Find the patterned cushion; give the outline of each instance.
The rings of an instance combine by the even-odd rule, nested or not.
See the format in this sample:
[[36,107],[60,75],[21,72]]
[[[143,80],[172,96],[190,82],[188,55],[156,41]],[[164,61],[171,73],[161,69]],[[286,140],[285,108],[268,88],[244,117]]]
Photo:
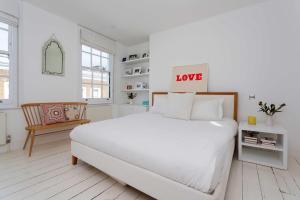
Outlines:
[[79,120],[80,118],[80,111],[78,106],[68,106],[70,107],[66,107],[64,108],[66,120],[72,121],[75,120]]
[[58,104],[59,103],[55,104],[43,104],[41,105],[42,117],[42,121],[43,125],[53,124],[59,122],[64,122],[66,121],[64,111],[64,105],[62,104]]

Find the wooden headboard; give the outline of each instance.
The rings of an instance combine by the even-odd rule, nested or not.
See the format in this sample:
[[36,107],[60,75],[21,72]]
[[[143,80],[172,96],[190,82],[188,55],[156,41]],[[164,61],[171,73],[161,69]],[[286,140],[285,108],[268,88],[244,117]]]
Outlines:
[[[197,92],[196,94],[196,98],[203,99],[207,99],[218,98],[222,97],[224,100],[224,116],[227,117],[231,117],[235,120],[237,121],[238,115],[238,93],[236,92]],[[154,104],[155,98],[163,95],[163,96],[168,94],[168,92],[153,92],[152,95],[152,105]]]

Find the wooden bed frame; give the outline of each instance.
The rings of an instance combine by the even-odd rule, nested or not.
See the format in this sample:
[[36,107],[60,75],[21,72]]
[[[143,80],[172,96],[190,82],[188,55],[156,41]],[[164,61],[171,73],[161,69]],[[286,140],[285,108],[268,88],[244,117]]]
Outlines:
[[[75,141],[71,141],[72,163],[77,165],[77,160],[78,158],[97,168],[112,177],[121,182],[129,185],[157,199],[164,200],[180,200],[184,199],[193,200],[223,200],[225,196],[231,165],[235,144],[235,139],[233,138],[226,156],[223,172],[218,185],[212,194],[208,194],[192,188],[185,185],[164,177],[142,168],[131,164],[119,159],[79,143]],[[231,110],[229,114],[228,110],[223,114],[227,117],[230,115],[233,119],[237,120],[238,98],[238,93],[234,92],[214,92],[212,93],[198,93],[196,94],[206,98],[223,97],[224,99],[224,106],[229,106]],[[157,95],[167,95],[167,92],[154,92],[152,95],[152,105]]]

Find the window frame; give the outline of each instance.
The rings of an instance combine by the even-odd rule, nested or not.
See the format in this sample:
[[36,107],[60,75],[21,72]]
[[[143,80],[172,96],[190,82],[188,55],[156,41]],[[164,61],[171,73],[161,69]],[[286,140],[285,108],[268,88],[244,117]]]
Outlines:
[[[112,104],[113,102],[113,93],[114,73],[114,54],[108,51],[104,50],[102,48],[85,41],[81,41],[80,46],[80,99],[84,100],[85,101],[89,104],[93,105],[100,104]],[[82,64],[82,54],[83,50],[82,49],[82,45],[88,46],[89,47],[101,51],[99,52],[104,52],[108,54],[109,54],[110,70],[108,71],[99,70],[99,72],[109,72],[110,74],[110,82],[109,84],[110,88],[109,93],[110,91],[110,98],[83,98],[82,95],[83,90],[82,85],[82,78],[84,66]],[[91,62],[93,62],[92,61],[92,57],[91,58]],[[93,89],[92,87],[92,93],[93,91],[94,87]],[[92,64],[93,63],[91,63],[91,68],[92,66]],[[93,55],[92,52],[91,55]],[[106,84],[101,84],[104,85]]]
[[8,25],[8,51],[1,51],[1,54],[5,54],[8,55],[9,59],[9,98],[7,99],[0,99],[0,109],[13,108],[17,107],[18,103],[17,87],[18,81],[18,31],[18,27],[17,25],[13,23],[9,23],[9,21],[2,18],[0,18],[0,22],[1,22]]

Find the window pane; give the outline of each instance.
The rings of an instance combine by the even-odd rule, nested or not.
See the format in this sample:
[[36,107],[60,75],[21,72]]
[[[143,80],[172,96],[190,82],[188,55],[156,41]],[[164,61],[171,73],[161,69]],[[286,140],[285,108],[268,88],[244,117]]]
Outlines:
[[82,51],[88,52],[91,53],[91,48],[85,45],[82,45]]
[[95,49],[92,49],[92,53],[96,55],[100,56],[100,51]]
[[103,85],[103,94],[102,98],[110,98],[110,86],[108,85]]
[[83,84],[82,87],[82,98],[92,98],[92,91],[91,93],[92,90],[92,86],[87,84]]
[[102,83],[105,84],[109,85],[110,84],[110,80],[109,73],[103,73],[103,79]]
[[1,68],[0,66],[0,77],[9,77],[9,69],[7,68]]
[[102,73],[97,71],[94,71],[93,74],[93,84],[95,85],[99,84],[97,85],[102,84]]
[[0,22],[0,28],[2,28],[8,30],[8,24],[7,24]]
[[0,75],[0,99],[9,99],[9,81],[8,77],[4,77]]
[[8,70],[9,66],[9,60],[8,55],[2,54],[0,54],[0,69],[4,69]]
[[89,67],[91,67],[91,54],[86,53],[82,52],[82,66]]
[[94,85],[93,92],[93,98],[101,98],[101,85]]
[[105,58],[102,57],[102,67],[107,71],[109,71],[109,59]]
[[87,84],[91,85],[92,83],[92,72],[89,70],[84,70],[86,69],[82,70],[82,82],[83,84]]
[[102,57],[104,57],[109,58],[109,54],[105,52],[102,52]]
[[100,56],[97,56],[93,55],[92,58],[92,66],[95,68],[100,69]]
[[89,70],[84,70],[86,69],[82,70],[82,98],[92,98],[92,72]]
[[4,51],[8,51],[8,32],[9,31],[5,30],[0,29],[0,50]]

